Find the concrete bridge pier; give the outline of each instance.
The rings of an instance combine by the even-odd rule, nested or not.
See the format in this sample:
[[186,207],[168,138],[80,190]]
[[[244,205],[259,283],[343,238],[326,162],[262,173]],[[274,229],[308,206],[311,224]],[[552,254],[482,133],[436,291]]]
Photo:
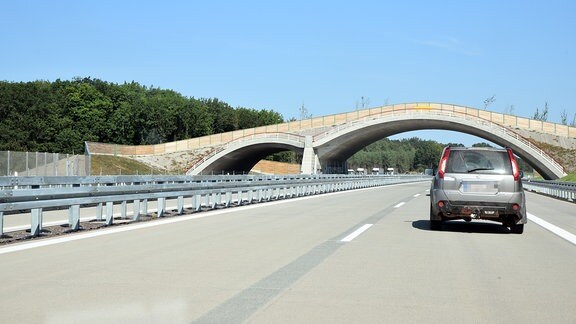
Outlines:
[[318,157],[313,147],[313,136],[305,136],[305,144],[302,161],[301,168],[301,174],[317,174],[319,169],[320,169],[320,165]]

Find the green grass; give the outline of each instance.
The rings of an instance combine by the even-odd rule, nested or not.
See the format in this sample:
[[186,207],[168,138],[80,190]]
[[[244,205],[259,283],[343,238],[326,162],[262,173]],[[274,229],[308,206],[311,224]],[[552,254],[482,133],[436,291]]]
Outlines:
[[576,171],[569,173],[568,175],[560,179],[562,181],[569,181],[576,182]]
[[116,156],[92,155],[91,158],[91,175],[95,176],[98,175],[137,175],[166,174],[166,170],[157,169],[132,159],[123,157]]

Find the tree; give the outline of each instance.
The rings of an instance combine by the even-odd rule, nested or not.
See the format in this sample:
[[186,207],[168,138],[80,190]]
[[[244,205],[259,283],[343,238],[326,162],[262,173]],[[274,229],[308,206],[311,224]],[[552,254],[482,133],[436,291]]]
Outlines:
[[563,110],[561,113],[561,124],[563,125],[567,125],[567,120],[568,118],[566,110]]
[[301,106],[299,109],[300,120],[307,119],[308,119],[312,118],[312,114],[310,114],[308,110],[305,106],[303,102]]
[[490,105],[494,103],[496,99],[495,100],[495,95],[492,96],[484,100],[484,110],[486,110]]
[[361,96],[360,100],[360,104],[357,100],[356,105],[356,110],[361,109],[366,109],[370,103],[370,99],[363,96]]
[[490,148],[493,146],[489,144],[484,142],[480,142],[482,143],[476,143],[471,146],[474,147],[485,147]]
[[537,120],[543,121],[547,121],[548,119],[548,104],[546,100],[543,110],[540,113],[538,107],[535,112],[532,119]]

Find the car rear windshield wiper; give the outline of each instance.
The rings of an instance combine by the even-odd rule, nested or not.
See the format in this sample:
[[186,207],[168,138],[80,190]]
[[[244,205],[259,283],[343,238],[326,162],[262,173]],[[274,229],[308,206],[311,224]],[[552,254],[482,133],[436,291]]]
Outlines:
[[467,170],[468,173],[476,172],[474,171],[479,171],[494,170],[494,168],[473,168],[475,169]]

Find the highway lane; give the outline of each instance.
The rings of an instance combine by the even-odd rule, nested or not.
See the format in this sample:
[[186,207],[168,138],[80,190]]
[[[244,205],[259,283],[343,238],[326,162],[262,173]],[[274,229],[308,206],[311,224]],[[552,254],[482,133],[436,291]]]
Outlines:
[[[474,223],[454,222],[446,225],[443,232],[428,231],[428,198],[426,194],[429,184],[425,182],[311,197],[196,214],[192,220],[158,222],[158,226],[148,227],[6,253],[13,246],[0,248],[0,316],[4,322],[33,323],[124,322],[155,323],[228,322],[271,323],[320,322],[324,323],[383,322],[537,322],[574,323],[576,318],[573,308],[576,298],[576,246],[533,223],[528,224],[523,235],[510,234],[501,226],[486,222]],[[528,193],[528,212],[574,232],[576,205],[567,203],[558,209],[559,201]],[[346,243],[341,241],[353,233],[359,234]],[[68,236],[81,239],[85,232]]]

